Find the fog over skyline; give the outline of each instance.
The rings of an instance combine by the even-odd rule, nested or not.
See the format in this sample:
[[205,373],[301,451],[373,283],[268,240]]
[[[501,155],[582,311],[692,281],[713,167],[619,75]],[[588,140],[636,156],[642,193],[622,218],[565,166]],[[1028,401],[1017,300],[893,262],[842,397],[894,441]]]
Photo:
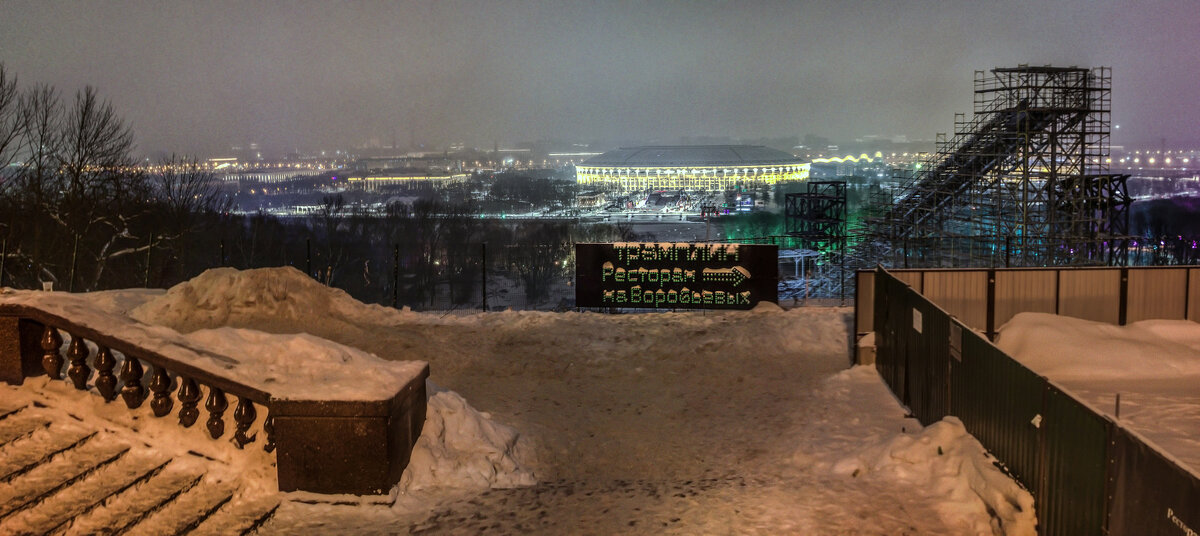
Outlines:
[[274,150],[345,148],[370,142],[441,146],[455,141],[481,147],[542,139],[675,141],[682,136],[750,138],[815,134],[841,141],[869,135],[926,139],[953,129],[954,112],[971,112],[973,71],[1015,65],[1112,66],[1114,145],[1157,148],[1164,137],[1168,148],[1200,147],[1200,18],[1195,1],[1130,2],[1103,0],[1070,0],[1050,2],[823,1],[799,2],[461,2],[0,2],[0,59],[25,88],[34,83],[52,83],[68,98],[83,85],[92,84],[134,128],[140,155],[162,151],[215,156],[252,141]]

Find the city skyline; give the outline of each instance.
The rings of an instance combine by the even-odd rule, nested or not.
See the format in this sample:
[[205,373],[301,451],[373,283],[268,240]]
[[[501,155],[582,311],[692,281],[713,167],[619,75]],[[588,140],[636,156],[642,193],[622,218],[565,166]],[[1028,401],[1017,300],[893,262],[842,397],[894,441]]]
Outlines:
[[970,89],[974,71],[1023,63],[1113,67],[1113,145],[1174,148],[1200,145],[1194,76],[1200,61],[1181,45],[1200,38],[1188,3],[1163,1],[1130,8],[1119,2],[1064,1],[1035,6],[1011,2],[971,5],[924,2],[782,2],[540,3],[424,2],[340,4],[122,3],[104,4],[7,2],[0,6],[0,58],[23,86],[53,84],[66,98],[85,85],[93,85],[135,129],[139,153],[178,152],[213,155],[250,142],[275,150],[423,144],[438,148],[457,142],[483,147],[535,139],[675,141],[682,137],[747,138],[818,135],[838,141],[872,135],[920,140],[953,130],[954,112],[971,112]]

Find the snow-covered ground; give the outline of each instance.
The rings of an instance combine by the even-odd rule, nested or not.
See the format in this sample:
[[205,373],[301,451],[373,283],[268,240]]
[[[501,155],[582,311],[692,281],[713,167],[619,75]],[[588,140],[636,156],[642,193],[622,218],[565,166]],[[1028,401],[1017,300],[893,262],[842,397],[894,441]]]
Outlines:
[[291,269],[238,271],[218,268],[163,293],[145,291],[93,293],[87,299],[107,311],[186,332],[232,327],[282,334],[311,333],[390,360],[419,360],[431,363],[429,415],[409,468],[388,501],[344,498],[310,504],[311,496],[294,493],[264,530],[279,533],[473,533],[477,532],[747,534],[1034,534],[1033,498],[997,470],[981,447],[953,417],[924,429],[901,408],[872,367],[849,367],[850,308],[803,308],[786,311],[767,303],[750,312],[628,314],[513,312],[442,316],[364,305]]
[[1117,396],[1120,396],[1119,420],[1122,425],[1139,433],[1164,449],[1195,472],[1200,472],[1200,323],[1183,320],[1148,320],[1121,326],[1043,313],[1023,313],[1016,316],[1000,329],[997,346],[1034,371],[1061,385],[1098,410],[1117,416]]

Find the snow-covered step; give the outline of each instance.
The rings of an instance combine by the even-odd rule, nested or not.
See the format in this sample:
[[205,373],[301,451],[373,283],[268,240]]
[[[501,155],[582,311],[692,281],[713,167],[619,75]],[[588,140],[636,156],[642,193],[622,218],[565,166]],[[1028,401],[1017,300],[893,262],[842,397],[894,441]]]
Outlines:
[[279,507],[280,501],[278,494],[272,494],[249,497],[236,497],[196,527],[194,531],[186,533],[190,536],[206,536],[243,535],[252,533],[272,518]]
[[30,435],[0,446],[0,483],[6,483],[74,447],[91,438],[96,432],[83,427],[66,424],[51,431],[48,427],[37,431]]
[[190,464],[172,462],[150,479],[108,499],[102,506],[75,520],[64,534],[84,535],[106,533],[111,534],[122,533],[151,516],[199,483],[204,474]]
[[9,413],[0,422],[0,445],[4,445],[28,436],[40,430],[50,427],[51,419],[45,413],[34,408],[23,408]]
[[0,401],[0,420],[3,420],[12,414],[25,408],[25,404],[14,401]]
[[165,536],[186,534],[193,530],[219,509],[232,499],[237,489],[236,483],[222,482],[206,477],[200,484],[193,487],[153,515],[149,516],[133,527],[125,535],[130,536]]
[[150,479],[166,466],[167,461],[161,456],[142,449],[142,452],[131,452],[120,459],[91,473],[85,478],[45,499],[40,503],[13,516],[7,523],[18,533],[43,534],[53,533],[69,525],[72,520],[100,506],[111,497]]
[[37,505],[51,496],[85,478],[96,471],[116,461],[129,451],[129,445],[120,441],[108,434],[98,434],[78,445],[69,449],[5,483],[0,485],[0,524],[14,514]]

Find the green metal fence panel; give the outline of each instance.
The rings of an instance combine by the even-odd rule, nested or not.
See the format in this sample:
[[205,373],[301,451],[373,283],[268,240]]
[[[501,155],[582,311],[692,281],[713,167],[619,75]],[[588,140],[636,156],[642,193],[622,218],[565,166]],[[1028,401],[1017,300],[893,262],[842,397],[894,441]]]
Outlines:
[[907,368],[908,390],[907,402],[912,412],[922,424],[929,425],[945,417],[947,412],[949,383],[948,368],[949,316],[914,291],[908,290],[906,296],[907,313],[911,323],[907,332],[908,364]]
[[1044,400],[1044,415],[1041,425],[1043,432],[1043,483],[1037,496],[1040,531],[1044,536],[1106,534],[1106,525],[1108,448],[1111,422],[1051,384],[1047,384]]
[[875,302],[876,363],[881,375],[897,397],[925,426],[946,416],[949,406],[949,375],[948,348],[949,316],[899,279],[880,269],[875,275]]
[[961,359],[951,362],[951,387],[952,413],[962,421],[965,428],[987,448],[1024,487],[1035,491],[1041,475],[1039,462],[1040,418],[1046,381],[999,350],[978,333],[963,328]]
[[891,375],[892,349],[890,335],[888,330],[889,294],[888,276],[882,269],[878,269],[873,280],[873,291],[874,299],[872,313],[872,330],[875,334],[875,367],[886,384],[895,391],[891,384]]
[[898,398],[903,398],[903,382],[897,382],[898,336],[898,320],[896,316],[901,309],[898,302],[902,300],[904,285],[881,269],[876,272],[875,283],[875,293],[876,297],[874,327],[876,334],[876,366],[881,376]]
[[1200,476],[1186,469],[1178,462],[1160,453],[1135,434],[1114,426],[1110,455],[1110,480],[1114,485],[1112,489],[1108,533],[1115,536],[1164,535],[1195,534],[1200,532]]
[[891,291],[889,319],[891,326],[894,341],[893,382],[896,387],[893,391],[905,406],[910,406],[912,393],[909,376],[911,363],[911,358],[913,353],[911,332],[912,328],[912,316],[913,290],[897,284]]

